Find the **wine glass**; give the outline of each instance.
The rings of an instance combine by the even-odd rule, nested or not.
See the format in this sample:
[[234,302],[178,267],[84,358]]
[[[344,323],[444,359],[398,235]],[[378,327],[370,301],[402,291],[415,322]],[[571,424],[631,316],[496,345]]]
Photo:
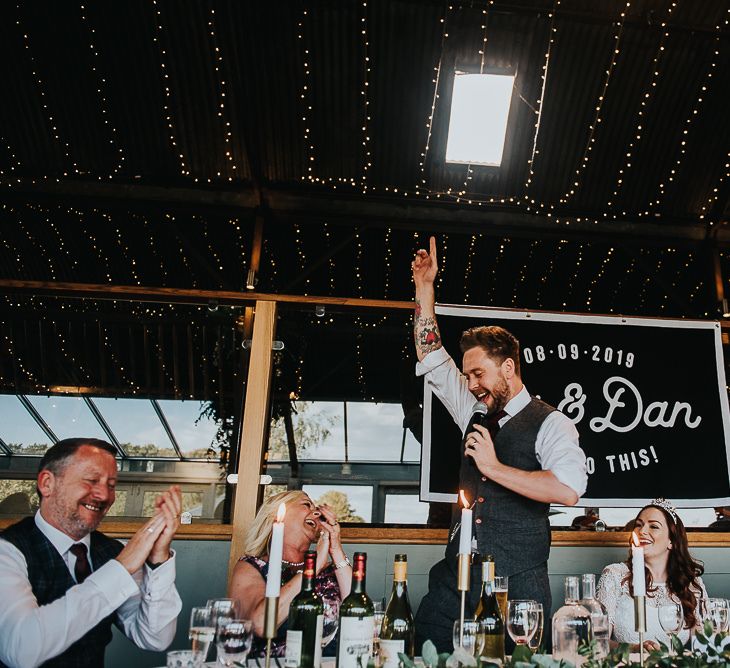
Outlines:
[[193,607],[191,613],[189,631],[189,638],[192,644],[191,647],[194,652],[199,652],[205,661],[210,646],[215,636],[215,625],[211,609],[206,606],[204,607]]
[[463,623],[458,619],[454,621],[452,641],[454,649],[461,647],[469,654],[474,655],[477,648],[477,640],[480,635],[479,630],[479,622],[472,619],[465,619]]
[[339,599],[323,599],[323,624],[321,646],[324,648],[330,643],[337,633],[339,621],[339,611],[340,603]]
[[531,637],[536,633],[538,620],[538,613],[535,605],[535,601],[529,600],[524,600],[514,599],[508,601],[507,610],[507,630],[516,645],[527,645]]
[[528,642],[529,648],[534,652],[538,650],[541,644],[544,626],[544,612],[542,603],[536,602],[535,600],[534,605],[537,615],[537,624],[535,632]]
[[248,654],[251,648],[253,637],[253,625],[250,620],[240,619],[221,618],[218,624],[216,636],[216,644],[218,652],[218,664],[228,667],[239,665],[245,665]]
[[372,656],[376,658],[379,654],[379,640],[383,619],[385,614],[382,602],[380,601],[373,601],[374,613],[374,622],[373,645]]
[[669,635],[677,633],[680,629],[684,620],[682,608],[678,603],[667,603],[658,606],[658,617],[660,625],[665,632]]

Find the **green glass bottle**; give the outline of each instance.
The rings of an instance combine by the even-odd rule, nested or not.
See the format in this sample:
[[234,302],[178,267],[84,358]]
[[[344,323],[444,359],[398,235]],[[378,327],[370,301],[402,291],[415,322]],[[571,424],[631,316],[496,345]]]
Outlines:
[[397,653],[403,653],[413,659],[415,651],[415,627],[407,589],[407,554],[396,554],[394,562],[394,575],[392,592],[385,611],[379,638],[380,661],[382,668],[398,668],[400,661]]
[[479,622],[479,641],[480,655],[484,660],[504,662],[505,656],[505,627],[503,619],[494,589],[495,564],[491,555],[486,555],[482,562],[482,587],[474,618]]
[[301,592],[295,596],[290,605],[288,617],[285,658],[284,662],[285,668],[319,668],[321,663],[323,619],[324,608],[322,598],[314,591],[317,551],[308,551],[305,555]]
[[337,652],[337,668],[365,668],[372,653],[374,630],[374,606],[366,591],[366,553],[357,551],[354,555],[351,593],[345,598],[340,607],[339,624],[339,640]]

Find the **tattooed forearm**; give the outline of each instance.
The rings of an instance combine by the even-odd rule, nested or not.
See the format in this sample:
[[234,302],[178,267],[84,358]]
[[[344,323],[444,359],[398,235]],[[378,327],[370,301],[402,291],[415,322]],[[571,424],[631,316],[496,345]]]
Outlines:
[[423,316],[420,304],[417,301],[414,316],[414,338],[418,354],[420,360],[429,353],[437,349],[442,347],[440,332],[436,321],[435,316]]

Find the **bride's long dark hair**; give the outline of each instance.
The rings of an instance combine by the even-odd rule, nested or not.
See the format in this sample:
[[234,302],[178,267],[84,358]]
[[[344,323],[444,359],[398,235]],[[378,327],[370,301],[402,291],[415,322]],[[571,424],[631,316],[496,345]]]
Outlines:
[[[647,508],[655,508],[663,513],[668,530],[672,548],[669,552],[667,567],[667,585],[669,592],[677,596],[681,604],[685,621],[685,628],[693,629],[699,622],[695,613],[697,602],[697,596],[703,590],[697,580],[704,572],[704,566],[701,562],[693,558],[689,552],[687,534],[681,519],[677,514],[676,518],[663,507],[654,504],[650,504],[641,509],[639,515]],[[633,595],[632,576],[633,577],[631,552],[627,561],[629,573],[626,579],[631,595]],[[650,570],[645,567],[645,574],[647,591],[655,591],[653,584]]]

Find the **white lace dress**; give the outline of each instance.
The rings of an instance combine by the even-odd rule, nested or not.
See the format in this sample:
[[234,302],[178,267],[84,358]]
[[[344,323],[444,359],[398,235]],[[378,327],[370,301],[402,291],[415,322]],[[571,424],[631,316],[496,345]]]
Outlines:
[[[597,598],[606,607],[612,631],[612,639],[622,643],[639,643],[639,636],[635,629],[633,598],[630,595],[628,582],[622,583],[629,571],[626,563],[615,563],[607,566],[602,572],[597,589]],[[646,601],[647,609],[647,630],[644,640],[655,640],[668,645],[670,641],[668,635],[661,627],[658,616],[658,606],[671,602],[679,604],[679,599],[668,591],[665,583],[654,583],[657,591],[647,593]],[[700,601],[708,596],[701,578],[697,578],[701,590],[696,592],[697,602],[695,613],[698,620],[700,619]],[[688,629],[682,629],[678,635],[683,642],[687,641],[690,633]]]

